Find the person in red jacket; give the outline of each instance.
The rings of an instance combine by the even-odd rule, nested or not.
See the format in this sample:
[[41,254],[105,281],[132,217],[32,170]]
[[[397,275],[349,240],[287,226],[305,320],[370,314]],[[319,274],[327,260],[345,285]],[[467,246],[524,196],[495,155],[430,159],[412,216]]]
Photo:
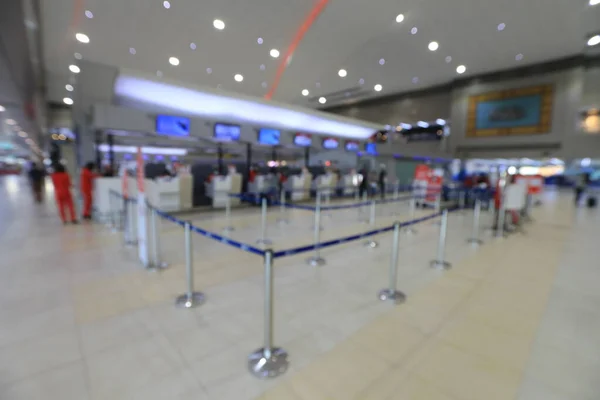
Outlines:
[[80,187],[84,205],[83,215],[83,219],[91,219],[92,206],[93,200],[92,196],[93,188],[93,182],[97,175],[93,172],[94,168],[94,163],[90,162],[83,167],[80,178]]
[[77,223],[71,191],[71,180],[63,165],[59,165],[55,166],[55,172],[50,176],[53,183],[57,205],[61,219],[65,225],[68,222],[66,213],[69,212],[71,218],[70,220],[73,224]]

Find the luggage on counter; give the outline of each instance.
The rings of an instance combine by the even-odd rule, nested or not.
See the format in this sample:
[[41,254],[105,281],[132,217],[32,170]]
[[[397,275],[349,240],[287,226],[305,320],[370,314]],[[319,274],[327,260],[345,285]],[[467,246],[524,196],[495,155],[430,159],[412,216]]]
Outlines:
[[597,201],[596,197],[593,197],[591,196],[587,198],[587,207],[590,208],[595,208],[597,205]]

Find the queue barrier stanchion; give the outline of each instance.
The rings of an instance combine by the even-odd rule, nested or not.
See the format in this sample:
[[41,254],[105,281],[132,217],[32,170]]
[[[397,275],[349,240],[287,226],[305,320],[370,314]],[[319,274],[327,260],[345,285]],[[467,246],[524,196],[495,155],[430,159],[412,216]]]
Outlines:
[[499,208],[496,224],[496,228],[495,237],[501,238],[506,236],[504,230],[505,226],[506,214],[505,201],[504,196],[502,196],[500,206],[500,210]]
[[406,299],[406,295],[403,293],[397,290],[397,275],[398,261],[399,245],[400,227],[400,223],[396,222],[394,225],[392,249],[392,252],[389,270],[389,287],[380,291],[378,295],[379,299],[383,301],[391,301],[395,303],[403,303]]
[[280,201],[279,199],[280,207],[280,216],[277,220],[278,223],[285,224],[289,223],[289,221],[286,217],[286,210],[285,212],[286,206],[286,193],[284,189],[282,187],[280,194]]
[[228,192],[226,199],[225,210],[225,216],[226,226],[222,230],[226,233],[232,232],[236,229],[231,225],[231,196]]
[[483,241],[479,239],[480,220],[481,208],[481,201],[478,197],[475,201],[473,216],[473,224],[471,238],[468,239],[468,243],[473,244],[471,245],[477,246],[483,244]]
[[445,260],[445,249],[447,232],[448,214],[448,210],[444,209],[442,213],[439,233],[439,237],[437,251],[436,260],[431,261],[430,265],[435,268],[443,269],[447,269],[451,268],[451,264]]
[[184,224],[185,259],[186,269],[187,289],[185,293],[177,297],[175,303],[177,307],[184,308],[192,308],[196,307],[204,302],[205,298],[204,294],[200,292],[195,292],[194,287],[193,256],[191,223],[187,220]]
[[307,259],[308,264],[315,267],[324,265],[327,262],[320,256],[320,247],[321,215],[321,193],[318,191],[317,196],[314,220],[314,240],[315,252],[313,256]]
[[264,306],[264,342],[263,347],[258,349],[249,355],[248,360],[248,367],[250,372],[255,376],[259,378],[274,378],[285,373],[289,365],[288,354],[284,349],[273,346],[273,298],[273,280],[273,250],[266,250],[264,257],[264,265],[265,269],[264,274],[265,283]]
[[[409,220],[414,220],[416,211],[416,198],[414,195],[411,199],[409,207]],[[412,225],[409,225],[403,228],[403,232],[407,234],[415,234],[417,233],[416,229],[414,229]]]
[[152,261],[148,268],[159,269],[166,269],[168,266],[168,264],[162,261],[160,255],[160,236],[158,226],[158,221],[157,210],[151,206],[150,211],[151,212],[150,219],[151,236],[152,244]]
[[[370,210],[369,225],[372,227],[376,226],[375,225],[376,213],[376,201],[372,199],[370,206]],[[370,248],[374,248],[378,247],[378,242],[371,238],[369,241],[365,242],[365,246]]]
[[261,212],[261,236],[256,242],[257,244],[264,245],[268,245],[273,244],[271,240],[267,238],[267,201],[266,197],[262,197]]

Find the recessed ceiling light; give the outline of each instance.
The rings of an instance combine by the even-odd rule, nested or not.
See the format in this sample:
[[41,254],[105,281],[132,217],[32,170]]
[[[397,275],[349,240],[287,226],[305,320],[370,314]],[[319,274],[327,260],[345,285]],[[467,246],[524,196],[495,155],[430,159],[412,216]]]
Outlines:
[[430,51],[436,51],[439,47],[439,46],[438,42],[434,41],[433,41],[429,43],[428,47]]
[[302,93],[303,96],[308,96],[309,94],[309,90],[307,89],[303,89],[301,93]]
[[225,24],[222,20],[218,19],[215,19],[213,22],[213,26],[218,30],[222,30],[225,28]]
[[161,70],[157,70],[156,72],[156,76],[160,78],[163,77],[163,72]]
[[411,30],[411,34],[415,35],[418,31],[417,27],[413,27]]
[[446,63],[450,63],[452,61],[452,57],[451,56],[447,56],[445,59],[445,60]]
[[258,37],[257,39],[257,43],[259,44],[263,44],[263,39],[262,37]]
[[174,57],[170,57],[169,59],[169,63],[174,66],[178,66],[180,62],[178,58]]
[[24,138],[28,136],[28,134],[26,132],[22,131],[21,131],[17,134],[19,134],[19,136]]
[[261,85],[263,88],[267,88],[267,82],[262,82]]
[[243,77],[241,74],[235,74],[234,77],[235,81],[240,82],[242,82],[244,78]]
[[91,19],[95,16],[93,14],[90,10],[86,10],[85,12],[85,16],[90,19]]
[[600,0],[589,0],[589,4],[590,6],[594,6],[600,4]]
[[130,54],[135,55],[136,53],[136,49],[132,47],[130,47],[129,50]]
[[497,30],[499,31],[503,31],[504,30],[506,26],[505,23],[501,23],[497,26]]
[[212,67],[211,69],[210,67],[206,69],[207,74],[212,74]]
[[520,53],[516,55],[515,58],[516,61],[521,61],[523,58],[524,57],[523,54]]
[[80,68],[76,65],[73,64],[69,66],[69,70],[74,73],[76,73],[74,74],[80,73]]
[[396,18],[396,22],[399,23],[401,23],[404,19],[405,18],[403,14],[398,14]]
[[169,1],[164,1],[163,3],[163,7],[166,9],[170,9],[171,5]]
[[280,52],[276,49],[271,49],[270,52],[270,56],[274,58],[278,58],[280,54]]
[[193,41],[189,46],[191,50],[196,50],[197,48],[197,46]]
[[67,84],[65,87],[66,90],[70,92],[71,92],[75,89],[74,88],[71,84]]
[[327,100],[326,99],[325,97],[320,97],[318,101],[320,102],[318,103],[325,104]]
[[6,124],[11,125],[16,125],[16,121],[13,119],[7,119],[5,120]]
[[382,85],[378,84],[377,83],[374,87],[374,90],[378,92],[382,90]]
[[77,33],[75,36],[78,41],[82,43],[89,43],[90,41],[89,37],[85,34],[81,33]]
[[366,82],[365,81],[362,77],[360,80],[359,78],[359,84],[362,85]]
[[347,75],[347,71],[345,69],[341,69],[338,71],[338,75],[341,77],[346,77]]
[[591,47],[591,46],[595,46],[599,44],[600,44],[600,34],[596,35],[595,35],[588,39],[587,45]]
[[73,104],[73,100],[70,98],[69,97],[65,97],[64,99],[63,97],[63,102],[68,105],[72,105]]
[[263,64],[261,64],[259,68],[260,68],[261,71],[264,71],[266,68],[267,67]]
[[0,105],[0,112],[2,112],[6,111],[6,108],[4,106]]
[[81,60],[82,59],[82,55],[81,54],[76,52],[75,54],[74,52],[74,58],[78,60]]
[[456,72],[459,74],[463,74],[466,70],[466,67],[463,65],[461,65],[456,68]]
[[412,79],[412,83],[415,84],[417,84],[419,82],[419,78],[417,77],[413,77]]
[[381,58],[379,61],[379,63],[380,65],[384,65],[385,63],[385,59]]

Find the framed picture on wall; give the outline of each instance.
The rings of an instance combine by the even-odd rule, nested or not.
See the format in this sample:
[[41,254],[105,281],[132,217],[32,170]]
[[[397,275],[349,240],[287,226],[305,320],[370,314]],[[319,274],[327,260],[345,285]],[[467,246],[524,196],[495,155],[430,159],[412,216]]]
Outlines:
[[466,137],[492,137],[512,135],[533,135],[550,133],[551,125],[554,89],[552,85],[542,85],[538,86],[490,92],[469,97],[467,120]]

